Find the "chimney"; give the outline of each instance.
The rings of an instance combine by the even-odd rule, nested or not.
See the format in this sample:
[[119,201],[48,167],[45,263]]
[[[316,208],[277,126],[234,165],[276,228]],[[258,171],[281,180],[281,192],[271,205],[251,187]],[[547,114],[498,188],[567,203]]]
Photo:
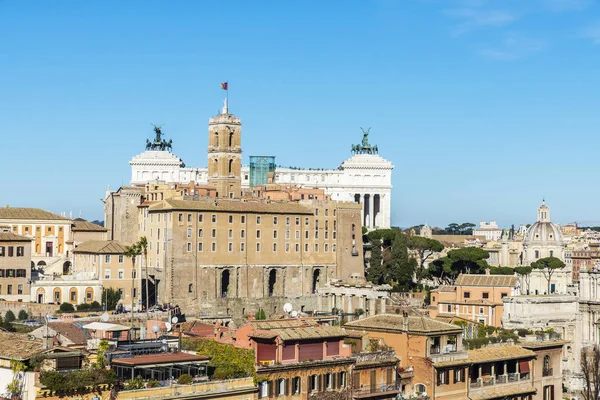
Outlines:
[[409,327],[408,320],[408,312],[405,310],[403,310],[403,329],[404,331],[408,331],[408,325]]

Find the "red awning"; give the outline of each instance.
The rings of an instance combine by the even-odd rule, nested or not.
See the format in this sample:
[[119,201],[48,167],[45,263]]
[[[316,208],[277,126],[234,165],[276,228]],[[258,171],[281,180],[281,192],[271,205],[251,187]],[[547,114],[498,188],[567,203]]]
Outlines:
[[529,363],[528,361],[520,361],[519,364],[519,372],[522,373],[526,373],[530,372]]

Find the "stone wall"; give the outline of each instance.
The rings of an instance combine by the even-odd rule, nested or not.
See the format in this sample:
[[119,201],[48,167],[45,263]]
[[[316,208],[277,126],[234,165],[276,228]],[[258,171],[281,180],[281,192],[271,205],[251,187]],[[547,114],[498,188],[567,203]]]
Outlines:
[[42,304],[22,302],[4,301],[0,301],[0,313],[3,317],[8,310],[11,310],[17,317],[20,310],[26,310],[30,316],[35,317],[41,316],[45,316],[46,314],[53,315],[58,311],[59,307],[58,305]]

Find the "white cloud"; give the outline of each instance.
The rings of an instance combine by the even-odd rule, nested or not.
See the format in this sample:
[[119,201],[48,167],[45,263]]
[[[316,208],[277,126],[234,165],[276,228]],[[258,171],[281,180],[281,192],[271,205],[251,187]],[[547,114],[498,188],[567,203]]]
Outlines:
[[465,8],[453,9],[443,11],[447,15],[462,20],[462,21],[457,27],[454,33],[458,35],[466,33],[477,29],[499,27],[505,26],[511,23],[517,19],[516,15],[509,12],[497,10],[486,10],[470,7]]
[[589,27],[583,29],[580,34],[580,37],[584,38],[589,39],[595,44],[600,44],[600,22],[599,22],[594,25],[588,26]]
[[542,50],[546,47],[546,43],[537,39],[527,38],[520,35],[511,35],[504,38],[501,42],[494,46],[489,46],[484,48],[479,51],[479,54],[487,58],[503,61],[508,61],[522,58],[528,55]]

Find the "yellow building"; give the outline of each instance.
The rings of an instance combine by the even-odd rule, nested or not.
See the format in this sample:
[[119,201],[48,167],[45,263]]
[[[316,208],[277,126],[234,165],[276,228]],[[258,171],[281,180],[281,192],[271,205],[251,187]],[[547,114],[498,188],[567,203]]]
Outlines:
[[62,273],[64,267],[68,267],[70,251],[73,247],[73,240],[71,228],[73,222],[70,218],[36,208],[23,208],[6,206],[0,209],[0,225],[9,227],[12,233],[30,238],[32,242],[32,260],[35,265],[44,269],[45,273]]
[[[121,293],[121,300],[127,308],[131,307],[132,294],[134,307],[137,310],[140,298],[138,298],[139,288],[140,283],[138,279],[139,275],[138,271],[134,270],[131,258],[125,256],[125,247],[117,241],[90,241],[80,244],[73,252],[73,270],[75,274],[80,273],[92,273],[95,278],[99,280],[103,288],[111,288]],[[138,256],[136,259],[136,269],[139,270],[143,256]]]
[[32,241],[30,238],[9,232],[0,232],[0,279],[0,298],[10,301],[30,301],[31,261],[31,247]]

